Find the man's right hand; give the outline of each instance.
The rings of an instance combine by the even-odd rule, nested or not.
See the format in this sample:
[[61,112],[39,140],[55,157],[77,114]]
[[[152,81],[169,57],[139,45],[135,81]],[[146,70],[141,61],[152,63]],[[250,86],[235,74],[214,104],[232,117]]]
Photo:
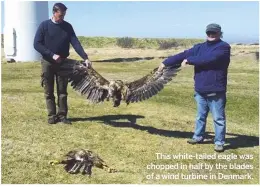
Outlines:
[[164,68],[165,66],[162,62],[159,66],[158,71],[162,71]]
[[53,56],[53,60],[54,58],[55,62],[60,63],[61,62],[61,58],[60,55],[58,55],[54,54]]

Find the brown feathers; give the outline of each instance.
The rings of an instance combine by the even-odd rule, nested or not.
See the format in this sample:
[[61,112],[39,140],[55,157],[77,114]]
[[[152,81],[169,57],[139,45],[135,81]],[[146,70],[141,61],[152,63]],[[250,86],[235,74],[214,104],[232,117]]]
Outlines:
[[176,66],[167,67],[162,70],[163,71],[158,71],[158,68],[155,68],[151,73],[140,79],[129,83],[124,84],[126,85],[128,89],[128,93],[126,99],[125,99],[127,104],[130,103],[142,101],[148,99],[153,96],[155,95],[164,88],[164,84],[165,84],[172,80],[172,76],[173,78],[179,70],[180,65],[176,65]]
[[169,67],[165,67],[162,71],[158,71],[158,68],[156,68],[147,75],[135,81],[129,83],[125,83],[121,80],[109,81],[104,78],[97,72],[92,68],[89,69],[79,62],[74,61],[73,70],[69,75],[69,80],[73,89],[82,94],[87,99],[94,103],[102,102],[106,99],[112,98],[115,107],[120,105],[121,100],[124,100],[127,104],[146,100],[159,93],[163,89],[165,84],[172,80],[172,76],[173,78],[179,70],[180,64],[173,66]]
[[89,100],[94,103],[97,103],[102,102],[107,98],[108,94],[108,88],[109,82],[96,72],[93,68],[89,69],[87,68],[82,64],[78,62],[74,65],[74,66],[72,75],[70,75],[69,80],[71,83],[72,88],[80,93],[85,96],[85,98]]

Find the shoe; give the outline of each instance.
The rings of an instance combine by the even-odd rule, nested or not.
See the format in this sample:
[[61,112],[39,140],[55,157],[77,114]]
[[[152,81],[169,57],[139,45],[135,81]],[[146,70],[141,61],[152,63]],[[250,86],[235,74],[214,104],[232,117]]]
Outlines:
[[192,144],[198,144],[203,142],[203,139],[199,140],[196,140],[192,138],[193,139],[189,139],[187,142],[187,143]]
[[48,119],[48,123],[51,124],[56,124],[57,122],[55,117],[51,117]]
[[224,146],[222,145],[215,145],[214,151],[215,150],[217,152],[223,152],[224,150]]
[[70,125],[72,124],[71,121],[66,118],[63,118],[59,120],[61,121],[59,122]]

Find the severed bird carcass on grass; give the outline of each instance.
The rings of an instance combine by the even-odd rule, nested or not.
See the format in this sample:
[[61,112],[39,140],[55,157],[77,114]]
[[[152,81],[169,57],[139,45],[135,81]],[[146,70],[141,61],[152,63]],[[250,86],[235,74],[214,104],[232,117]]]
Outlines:
[[159,71],[158,67],[145,76],[139,79],[132,82],[124,82],[121,80],[108,80],[103,77],[96,71],[92,68],[88,68],[83,64],[79,61],[75,61],[71,60],[70,66],[73,70],[69,72],[69,80],[71,83],[72,88],[84,96],[93,103],[97,103],[102,102],[111,98],[113,101],[113,106],[118,107],[123,99],[126,103],[126,104],[143,101],[155,95],[164,88],[165,84],[172,80],[172,76],[173,78],[179,70],[181,64],[177,64],[169,67],[165,67]]
[[96,166],[95,167],[106,170],[107,172],[112,173],[117,172],[117,170],[110,168],[103,159],[100,158],[97,154],[90,150],[86,149],[74,149],[76,150],[72,150],[67,153],[59,160],[50,161],[49,164],[54,165],[60,164],[64,164],[65,165],[64,169],[69,173],[71,174],[75,174],[79,173],[82,168],[82,174],[85,175],[91,176],[92,172],[92,167]]

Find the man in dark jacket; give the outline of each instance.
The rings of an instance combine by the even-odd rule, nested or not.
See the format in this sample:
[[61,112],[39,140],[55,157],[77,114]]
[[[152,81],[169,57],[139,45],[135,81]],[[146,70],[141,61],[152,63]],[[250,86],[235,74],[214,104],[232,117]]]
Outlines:
[[[67,57],[69,56],[70,43],[83,60],[85,60],[85,64],[89,67],[91,66],[91,62],[88,59],[88,55],[84,51],[77,37],[71,24],[63,20],[66,13],[67,8],[64,4],[60,3],[56,3],[53,7],[53,16],[51,19],[43,21],[39,26],[34,39],[34,47],[42,56],[42,84],[44,88],[45,97],[47,106],[48,114],[48,124],[54,124],[58,122],[62,122],[65,124],[72,124],[67,118],[68,107],[67,104],[67,93],[68,77],[60,75],[61,68],[64,64],[68,63]],[[58,111],[56,114],[56,106],[54,92],[54,80],[56,76],[57,91],[58,99]]]
[[225,108],[226,102],[227,80],[228,67],[230,62],[230,50],[231,48],[229,44],[221,40],[222,35],[221,26],[213,23],[206,26],[207,41],[203,43],[200,43],[183,52],[168,58],[160,64],[160,69],[166,66],[181,63],[184,67],[186,64],[194,66],[195,94],[195,98],[197,105],[197,112],[195,130],[193,137],[187,143],[193,144],[202,143],[205,137],[206,121],[209,111],[212,113],[215,131],[215,137],[214,141],[215,145],[215,151],[220,152],[224,151],[224,147],[226,130],[226,125]]

